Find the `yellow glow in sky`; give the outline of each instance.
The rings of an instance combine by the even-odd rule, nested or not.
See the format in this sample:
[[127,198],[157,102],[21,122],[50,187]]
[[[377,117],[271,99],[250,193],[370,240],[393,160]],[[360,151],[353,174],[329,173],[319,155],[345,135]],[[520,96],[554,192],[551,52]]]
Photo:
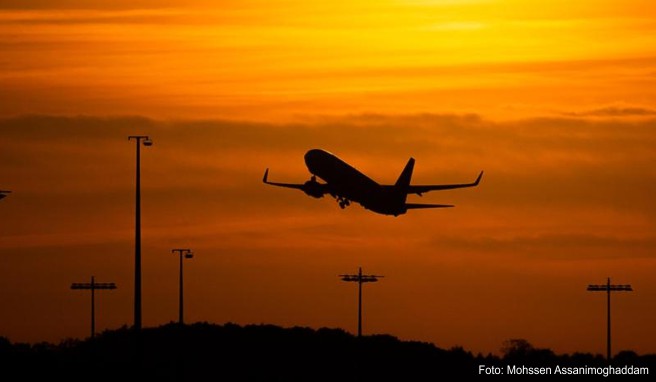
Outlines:
[[503,117],[529,116],[557,111],[571,111],[573,104],[586,110],[617,103],[653,106],[653,43],[656,39],[656,24],[644,15],[652,4],[639,1],[621,4],[613,1],[567,2],[524,2],[518,1],[428,2],[378,1],[326,3],[265,2],[229,3],[220,8],[180,8],[128,10],[13,10],[0,13],[3,56],[1,114],[10,115],[32,112],[102,114],[111,109],[120,114],[142,114],[160,117],[203,117],[287,119],[299,114],[365,112],[474,112]]

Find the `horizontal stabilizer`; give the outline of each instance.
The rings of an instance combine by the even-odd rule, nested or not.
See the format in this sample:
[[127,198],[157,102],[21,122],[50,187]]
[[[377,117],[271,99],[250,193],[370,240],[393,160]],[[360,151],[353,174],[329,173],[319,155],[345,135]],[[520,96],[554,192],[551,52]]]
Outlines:
[[447,208],[454,207],[454,205],[438,204],[424,204],[406,203],[405,205],[406,209],[416,209],[437,208]]

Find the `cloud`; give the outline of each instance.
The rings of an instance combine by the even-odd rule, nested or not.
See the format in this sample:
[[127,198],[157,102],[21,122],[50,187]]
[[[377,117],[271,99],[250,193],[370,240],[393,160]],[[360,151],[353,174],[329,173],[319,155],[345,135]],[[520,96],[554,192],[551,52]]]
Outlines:
[[47,0],[23,0],[19,1],[5,0],[0,0],[0,9],[92,9],[132,9],[155,8],[164,8],[169,7],[174,4],[182,4],[181,2],[168,0],[163,1],[159,0],[115,0],[111,1],[95,0],[59,0],[55,1]]
[[[494,27],[495,33],[469,32],[458,38],[436,38],[435,32],[421,29],[429,18],[424,10],[402,5],[343,4],[288,3],[274,5],[258,0],[251,2],[222,1],[220,10],[210,1],[198,3],[214,9],[175,7],[152,9],[137,1],[131,9],[126,2],[64,2],[69,4],[88,5],[89,9],[46,9],[7,11],[0,13],[0,47],[4,59],[0,61],[0,116],[29,113],[106,115],[115,111],[161,118],[221,118],[289,121],[300,115],[323,113],[343,114],[372,112],[397,113],[458,113],[475,112],[494,117],[509,118],[543,115],[545,110],[564,110],[574,104],[581,110],[595,109],[596,105],[624,101],[632,105],[654,99],[651,73],[655,60],[650,50],[637,49],[649,33],[618,27],[618,41],[632,40],[630,53],[620,54],[629,46],[602,44],[599,40],[574,31],[548,30],[536,40],[535,31],[509,23],[509,29]],[[578,44],[561,44],[559,35],[581,38]],[[597,47],[594,53],[580,51],[572,45]],[[11,2],[36,6],[48,6],[46,2]],[[445,17],[440,10],[432,9],[438,20]],[[399,8],[410,14],[399,18]],[[527,38],[506,39],[508,34]],[[103,3],[112,9],[92,7]],[[580,57],[599,57],[587,60]]]
[[[474,192],[431,193],[422,198],[422,202],[452,201],[487,209],[491,216],[504,214],[514,220],[526,218],[535,223],[534,215],[548,213],[550,224],[589,224],[605,214],[611,214],[620,226],[635,219],[632,213],[656,222],[656,204],[651,196],[656,190],[656,174],[654,170],[656,137],[651,120],[625,122],[612,120],[589,120],[577,118],[545,118],[496,123],[476,115],[438,115],[426,114],[391,116],[367,114],[338,117],[319,117],[292,124],[216,120],[194,121],[159,121],[141,117],[62,117],[34,115],[0,120],[0,130],[6,143],[0,157],[4,187],[32,195],[38,204],[52,197],[54,205],[76,209],[82,206],[65,200],[74,197],[90,202],[93,195],[103,195],[111,201],[129,204],[134,154],[133,143],[126,140],[128,135],[149,134],[156,144],[143,152],[145,191],[154,193],[154,201],[176,211],[192,208],[209,222],[213,213],[229,213],[235,216],[258,216],[260,211],[291,211],[302,213],[309,207],[316,213],[333,214],[334,210],[327,200],[314,201],[301,194],[262,187],[261,179],[264,168],[270,168],[270,176],[279,181],[302,182],[310,178],[302,157],[309,148],[323,148],[336,154],[380,183],[393,183],[409,157],[417,159],[413,182],[423,184],[469,181],[481,170],[486,171],[482,186]],[[113,215],[111,204],[95,207]],[[578,211],[572,218],[558,211]]]
[[[85,10],[63,11],[27,11],[6,13],[5,15],[0,14],[0,18],[5,26],[13,24],[34,26],[40,24],[62,25],[77,24],[157,24],[188,23],[194,21],[200,21],[200,19],[193,18],[180,11],[162,10],[155,10],[151,9],[145,10],[139,9],[137,10]],[[219,21],[218,18],[213,21]]]
[[578,112],[568,112],[562,113],[563,115],[577,117],[650,117],[656,115],[656,109],[633,106],[610,106],[601,108]]
[[[656,246],[656,236],[638,237],[616,237],[591,233],[549,233],[541,235],[524,235],[505,237],[478,237],[456,238],[449,236],[437,236],[432,239],[432,243],[437,247],[448,245],[466,252],[491,252],[500,253],[510,258],[526,258],[559,259],[577,262],[584,260],[617,259],[653,258],[653,250]],[[571,254],[578,251],[577,256]]]

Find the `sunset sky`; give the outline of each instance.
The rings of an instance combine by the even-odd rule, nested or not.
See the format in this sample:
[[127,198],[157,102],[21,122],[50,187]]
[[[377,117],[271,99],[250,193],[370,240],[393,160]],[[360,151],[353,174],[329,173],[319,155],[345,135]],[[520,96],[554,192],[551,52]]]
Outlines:
[[[336,275],[363,271],[387,276],[381,282],[364,287],[365,333],[382,333],[480,352],[498,352],[504,340],[517,337],[558,352],[605,352],[605,295],[584,290],[589,283],[631,283],[636,291],[613,295],[613,349],[656,353],[656,82],[656,5],[650,0],[523,1],[519,0],[231,1],[79,0],[0,1],[0,189],[14,191],[0,202],[0,335],[15,341],[52,341],[88,335],[89,294],[69,289],[71,282],[114,281],[120,288],[97,294],[97,328],[106,329],[132,323],[135,146],[127,135],[150,134],[155,144],[142,150],[142,200],[144,325],[154,326],[177,319],[177,259],[170,248],[191,247],[197,256],[185,263],[186,321],[260,323],[356,329],[356,288]],[[317,201],[297,191],[267,187],[260,182],[266,167],[275,182],[304,182],[310,178],[302,157],[311,147],[328,150],[381,183],[393,184],[410,156],[416,159],[414,183],[472,182],[481,169],[486,173],[478,188],[409,196],[411,202],[457,204],[454,209],[414,211],[399,217],[377,215],[355,204],[342,211],[330,196]]]

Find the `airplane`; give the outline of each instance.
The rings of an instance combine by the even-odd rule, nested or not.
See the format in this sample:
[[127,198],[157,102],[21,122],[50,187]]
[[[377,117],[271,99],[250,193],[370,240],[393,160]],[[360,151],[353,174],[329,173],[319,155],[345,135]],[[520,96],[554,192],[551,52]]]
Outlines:
[[8,195],[8,194],[12,192],[10,191],[4,191],[0,190],[0,199],[2,199]]
[[[302,184],[297,184],[274,182],[268,180],[269,169],[267,168],[263,177],[263,183],[270,185],[301,190],[311,197],[320,198],[327,194],[336,199],[342,209],[350,205],[352,201],[358,203],[366,209],[380,214],[397,216],[404,214],[411,209],[442,208],[454,207],[453,205],[441,204],[419,204],[406,202],[407,195],[416,194],[420,196],[429,191],[474,187],[478,185],[483,175],[482,170],[473,183],[459,184],[425,185],[410,185],[415,160],[411,157],[394,185],[381,185],[376,182],[329,152],[319,149],[310,149],[304,157],[307,168],[312,175],[311,179]],[[317,177],[321,178],[325,183],[318,182]]]

